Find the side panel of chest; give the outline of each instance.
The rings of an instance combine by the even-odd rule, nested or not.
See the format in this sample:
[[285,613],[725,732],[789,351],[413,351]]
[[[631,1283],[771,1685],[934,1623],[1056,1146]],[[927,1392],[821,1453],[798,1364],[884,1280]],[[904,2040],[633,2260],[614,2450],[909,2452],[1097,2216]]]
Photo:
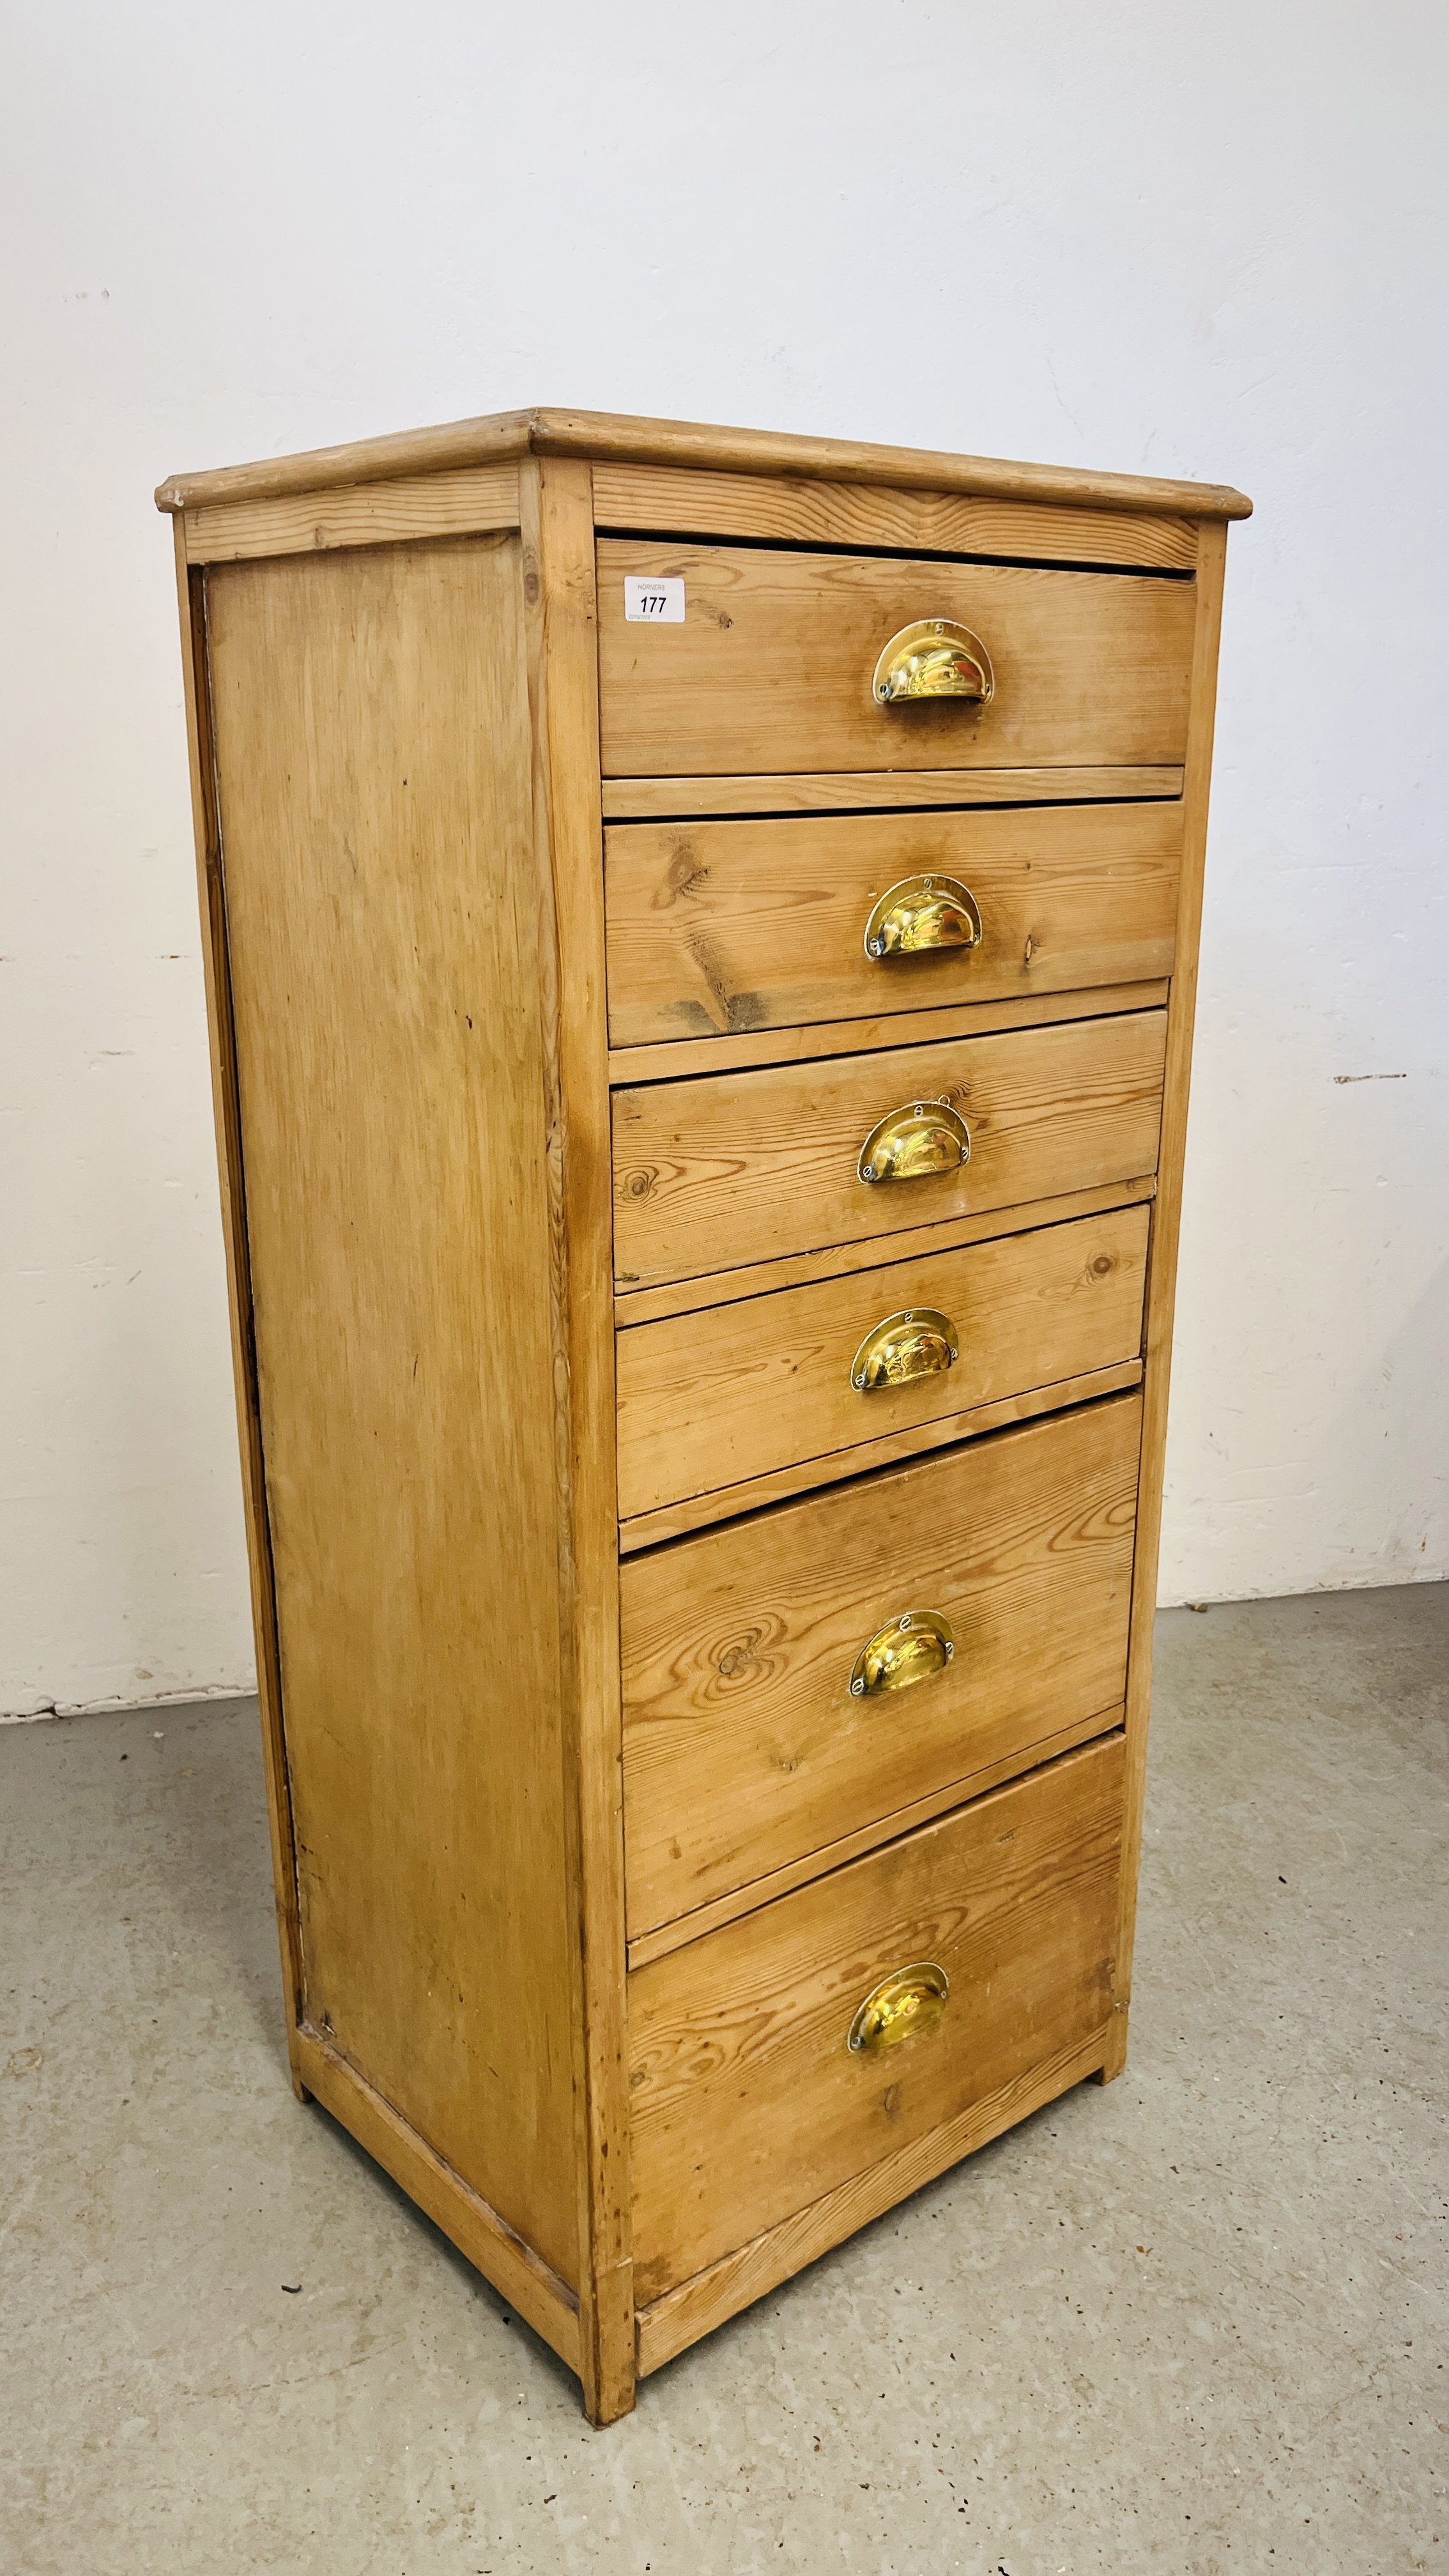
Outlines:
[[571,2070],[550,1323],[545,1108],[526,703],[520,690],[522,587],[517,537],[241,564],[208,575],[208,636],[258,1389],[308,2025],[567,2281],[578,2274]]

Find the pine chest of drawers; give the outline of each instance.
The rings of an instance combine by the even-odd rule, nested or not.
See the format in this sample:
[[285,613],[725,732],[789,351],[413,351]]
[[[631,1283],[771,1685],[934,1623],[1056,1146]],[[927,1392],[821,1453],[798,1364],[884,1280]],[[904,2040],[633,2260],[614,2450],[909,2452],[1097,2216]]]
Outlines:
[[600,416],[537,411],[172,482],[157,497],[175,518],[238,1401],[292,2076],[348,2128],[578,2373],[594,2421],[617,2417],[645,2373],[1035,2106],[1123,2065],[1149,1686],[1149,1650],[1225,525],[1249,506],[1232,491]]

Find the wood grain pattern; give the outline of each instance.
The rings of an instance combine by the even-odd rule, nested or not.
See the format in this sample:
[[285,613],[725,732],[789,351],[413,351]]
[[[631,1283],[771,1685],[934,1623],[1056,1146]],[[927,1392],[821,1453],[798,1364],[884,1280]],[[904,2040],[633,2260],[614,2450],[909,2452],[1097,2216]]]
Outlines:
[[[1165,1027],[1161,1012],[1145,1012],[793,1066],[614,1091],[613,1112],[615,1262],[620,1287],[700,1275],[831,1243],[877,1241],[897,1231],[1141,1175],[1156,1169]],[[908,1181],[867,1184],[859,1178],[860,1147],[877,1121],[900,1106],[945,1099],[955,1104],[971,1131],[971,1159],[958,1169]]]
[[202,577],[188,573],[179,521],[175,531],[175,557],[211,1080],[256,1665],[287,2038],[293,2088],[302,2100],[310,2099],[299,2068],[298,2031],[304,2007],[294,1830],[283,1734],[274,1581],[256,1386],[254,1333],[236,1072],[235,1035],[226,934]]
[[[861,1262],[855,1246],[837,1245],[742,1267],[703,1279],[669,1283],[657,1288],[619,1290],[615,1297],[615,1320],[619,1327],[667,1318],[856,1272]],[[1149,1199],[1155,1194],[1155,1178],[1149,1174],[1090,1190],[1067,1193],[950,1222],[909,1229],[890,1238],[889,1255],[892,1261],[933,1256],[972,1242],[1103,1212],[1110,1208]]]
[[1139,983],[1102,985],[1061,994],[1026,995],[1010,1001],[980,1002],[942,1010],[897,1011],[839,1022],[818,1022],[795,1028],[672,1041],[609,1050],[609,1079],[614,1086],[843,1054],[856,1054],[896,1046],[1164,1007],[1170,990],[1167,979],[1151,978]]
[[[1024,1765],[1018,1752],[975,1766],[964,1779],[954,1781],[769,1872],[739,1888],[731,1890],[682,1917],[673,1918],[630,1939],[627,1963],[631,1971],[755,1910],[794,1889],[821,1878],[878,1847],[939,1818],[949,1810],[1021,1774]],[[1035,1740],[1029,1751],[1033,1769],[1094,1738],[1122,1729],[1123,1703],[1094,1712]]]
[[638,2314],[638,2371],[646,2376],[970,2154],[1099,2070],[1110,2024],[1080,2042],[1069,2044],[905,2147],[895,2151],[642,2308]]
[[[876,1263],[845,1277],[628,1329],[618,1335],[618,1494],[622,1521],[690,1496],[713,1493],[902,1429],[949,1422],[968,1410],[1139,1356],[1149,1211],[1135,1207],[897,1263]],[[951,1368],[910,1383],[858,1391],[851,1379],[851,1361],[864,1338],[892,1313],[921,1307],[946,1313],[958,1328],[961,1355]]]
[[[602,761],[606,776],[832,770],[1181,763],[1184,754],[1194,601],[1192,583],[1170,578],[604,539],[598,545]],[[996,693],[988,705],[958,700],[882,709],[870,694],[875,663],[889,637],[915,619],[955,618],[981,637],[995,667]],[[653,627],[624,620],[624,579],[631,574],[684,579],[684,622]]]
[[961,493],[894,490],[875,485],[798,480],[601,462],[594,474],[595,512],[600,529],[689,536],[716,535],[892,550],[1122,565],[1192,572],[1196,558],[1196,526],[1191,519],[1013,503]]
[[884,771],[869,770],[755,775],[605,779],[601,790],[605,820],[706,818],[732,815],[1075,801],[1121,801],[1134,798],[1179,798],[1184,777],[1180,765],[1115,765],[1092,767]]
[[1127,1789],[1119,1949],[1120,1977],[1117,2023],[1105,2070],[1110,2079],[1125,2061],[1151,1689],[1151,1667],[1183,1173],[1195,1007],[1226,539],[1220,525],[1201,529],[1183,858],[1179,886],[1176,959],[1168,1018],[1161,1181],[1154,1212],[1146,1325],[1142,1468],[1126,1713]]
[[[1128,1395],[732,1525],[625,1565],[621,1589],[628,1928],[632,1937],[736,1890],[1009,1756],[1024,1769],[1036,1743],[1123,1701],[1140,1429],[1140,1396]],[[954,1660],[929,1680],[879,1697],[851,1698],[854,1657],[884,1622],[923,1607],[947,1617],[955,1634]]]
[[170,512],[202,502],[322,489],[395,475],[435,472],[528,453],[873,484],[1167,515],[1244,517],[1252,504],[1229,486],[1029,464],[845,440],[538,406],[196,474],[173,475],[157,489],[157,507]]
[[595,2423],[613,2422],[633,2405],[635,2345],[632,2296],[627,2069],[625,2060],[622,1800],[609,1185],[609,1103],[602,966],[603,939],[591,489],[587,467],[550,461],[522,468],[523,580],[534,759],[534,826],[542,907],[543,1013],[552,1064],[547,1097],[556,1462],[559,1492],[557,1591],[563,1614],[567,1873],[576,1997],[574,2021],[580,2240],[580,2363],[586,2411]]
[[620,1523],[619,1548],[624,1557],[738,1516],[772,1507],[810,1490],[896,1465],[946,1445],[972,1439],[1057,1411],[1136,1387],[1142,1378],[1141,1360],[1137,1357],[1044,1386],[1037,1386],[936,1420],[897,1428],[892,1433],[717,1489],[685,1498]]
[[310,2096],[316,2097],[576,2373],[581,2370],[577,2295],[460,2175],[429,2146],[319,2033],[306,2027],[299,2033],[299,2062]]
[[[610,1042],[614,1048],[947,1007],[1158,979],[1171,973],[1182,808],[1176,804],[1146,803],[991,812],[617,826],[604,833]],[[930,872],[966,883],[978,906],[982,936],[975,946],[876,960],[865,952],[865,928],[876,899],[902,880]]]
[[297,1837],[307,2018],[404,2121],[573,2287],[579,2272],[561,1712],[557,1499],[549,1434],[555,1373],[547,1301],[537,1294],[551,1255],[519,541],[494,539],[229,566],[208,573],[208,618],[262,1426],[277,1595],[283,1712]]
[[199,564],[485,532],[518,527],[519,469],[509,461],[453,473],[336,488],[327,493],[204,505],[186,511],[182,519],[187,561]]
[[[631,1975],[630,2028],[634,2114],[635,2266],[643,2304],[1068,2050],[1087,2044],[1112,2012],[1123,1767],[1121,1738],[1108,1737]],[[952,1992],[936,2027],[878,2056],[852,2054],[844,2044],[856,2007],[892,1969],[922,1959],[942,1966]]]

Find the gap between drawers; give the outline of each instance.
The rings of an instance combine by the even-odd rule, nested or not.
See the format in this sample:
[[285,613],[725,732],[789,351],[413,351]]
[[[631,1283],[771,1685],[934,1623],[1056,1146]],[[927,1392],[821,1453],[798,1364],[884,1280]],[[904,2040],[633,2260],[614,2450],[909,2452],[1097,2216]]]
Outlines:
[[1039,1770],[1058,1757],[1122,1728],[1126,1704],[1118,1702],[941,1788],[666,1923],[645,1930],[627,1943],[627,1966],[631,1972],[718,1929],[805,1885],[812,1885],[874,1851],[903,1838],[1002,1785]]
[[614,1291],[616,1331],[709,1309],[788,1289],[922,1258],[931,1258],[983,1242],[1150,1202],[1156,1195],[1156,1174],[1145,1174],[1120,1181],[849,1243],[822,1247],[726,1271],[639,1289]]
[[633,1089],[644,1083],[705,1080],[722,1073],[790,1066],[842,1056],[858,1056],[1093,1019],[1122,1017],[1166,1007],[1171,979],[1159,978],[1066,991],[865,1015],[779,1029],[705,1035],[609,1049],[610,1090]]
[[1070,1378],[803,1462],[656,1509],[619,1525],[619,1548],[621,1557],[736,1520],[758,1510],[901,1463],[913,1457],[1137,1387],[1143,1378],[1143,1362],[1138,1356],[1096,1371]]

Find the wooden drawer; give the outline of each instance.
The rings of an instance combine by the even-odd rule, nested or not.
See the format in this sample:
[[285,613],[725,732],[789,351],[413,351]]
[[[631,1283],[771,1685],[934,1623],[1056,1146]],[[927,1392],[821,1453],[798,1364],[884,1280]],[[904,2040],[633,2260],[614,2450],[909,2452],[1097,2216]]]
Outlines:
[[[608,1006],[611,1044],[619,1047],[1161,978],[1171,972],[1182,807],[1175,802],[616,826],[605,833]],[[975,898],[982,925],[977,945],[870,958],[863,938],[872,907],[890,888],[925,874],[957,878]]]
[[[801,1461],[831,1459],[836,1473],[849,1471],[839,1452],[923,1424],[943,1424],[978,1407],[1133,1360],[1139,1353],[1149,1222],[1147,1207],[1135,1206],[730,1303],[624,1329],[617,1334],[619,1511],[623,1521],[691,1495],[715,1492]],[[952,1365],[907,1383],[856,1387],[851,1366],[865,1338],[892,1315],[923,1310],[944,1314],[956,1328],[960,1353]]]
[[[971,1777],[1108,1724],[1124,1693],[1141,1415],[1135,1393],[999,1435],[626,1562],[621,1572],[627,1925],[631,1939],[810,1858],[812,1871],[834,1866],[840,1843],[930,1798],[961,1798]],[[904,1611],[942,1616],[955,1639],[950,1660],[904,1684],[852,1693],[858,1653]]]
[[[848,1057],[620,1089],[613,1101],[614,1259],[621,1286],[710,1275],[780,1255],[885,1237],[894,1232],[1139,1177],[1156,1169],[1164,1060],[1165,1012],[1151,1011]],[[862,1181],[859,1168],[864,1141],[883,1116],[912,1104],[945,1100],[964,1118],[970,1135],[970,1160],[954,1169],[907,1180]]]
[[[1123,1784],[1122,1738],[1115,1735],[1067,1756],[928,1827],[635,1971],[628,1984],[635,2294],[645,2302],[959,2116],[1108,2025],[1113,2011]],[[918,1962],[944,1970],[950,1991],[937,2020],[878,2052],[847,2045],[856,2011],[891,1973]]]
[[[604,776],[1122,764],[1179,764],[1186,746],[1195,584],[1183,578],[607,539],[597,548],[601,746]],[[940,616],[964,624],[987,646],[996,685],[989,705],[958,698],[882,708],[871,694],[876,661],[887,641],[913,621]],[[628,623],[623,582],[628,575],[683,578],[686,613],[681,623]]]

